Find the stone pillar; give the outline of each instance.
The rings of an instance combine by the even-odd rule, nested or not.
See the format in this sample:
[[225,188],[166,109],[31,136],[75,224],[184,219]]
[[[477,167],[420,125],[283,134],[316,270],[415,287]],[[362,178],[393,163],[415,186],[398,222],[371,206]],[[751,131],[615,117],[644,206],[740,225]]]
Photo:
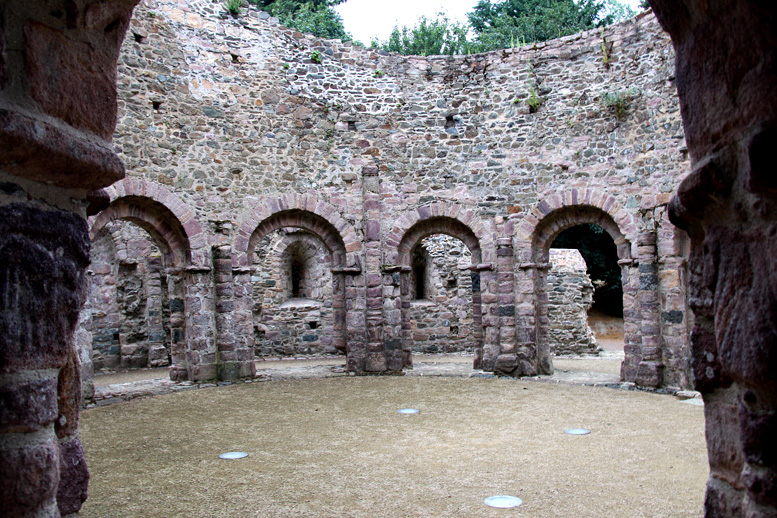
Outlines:
[[480,285],[480,276],[479,272],[470,270],[472,295],[472,309],[473,313],[472,330],[474,341],[476,345],[474,353],[473,368],[478,369],[493,371],[493,358],[488,369],[484,365],[484,354],[483,341],[484,337],[482,319],[482,301]]
[[624,360],[621,365],[620,374],[623,381],[632,382],[636,381],[640,363],[642,359],[641,324],[641,317],[639,293],[640,274],[638,260],[628,259],[622,259],[617,262],[621,266],[623,294],[624,344]]
[[185,287],[185,309],[187,356],[187,379],[194,381],[215,380],[218,376],[217,362],[218,358],[215,340],[215,319],[213,307],[212,284],[212,271],[209,267],[191,266],[186,268]]
[[365,245],[364,249],[365,265],[366,301],[367,362],[364,368],[370,372],[401,371],[404,365],[401,343],[391,338],[384,339],[383,318],[383,285],[381,235],[381,223],[383,208],[380,190],[380,181],[377,165],[366,165],[362,169],[363,209],[363,220],[365,232]]
[[531,362],[531,358],[518,358],[516,347],[515,291],[514,282],[515,278],[514,269],[514,248],[510,237],[497,239],[497,263],[496,268],[498,300],[498,311],[499,319],[498,323],[500,352],[496,362],[500,373],[519,373],[523,371],[522,362]]
[[184,277],[181,270],[171,270],[167,271],[168,292],[170,315],[170,356],[171,360],[170,379],[174,381],[184,381],[188,379],[188,369],[186,335],[185,299],[184,286]]
[[663,379],[663,367],[661,348],[660,323],[660,310],[658,288],[658,270],[656,240],[656,234],[652,230],[640,233],[637,240],[639,263],[639,290],[638,295],[640,315],[641,357],[635,382],[640,386],[653,387],[661,386]]
[[240,371],[236,343],[234,319],[235,312],[234,289],[232,270],[232,257],[230,245],[221,245],[213,248],[214,282],[215,320],[218,373],[218,378],[222,380],[229,380],[238,379]]
[[[61,477],[72,476],[72,481],[62,484],[67,512],[76,512],[85,498],[88,475],[77,434],[78,412],[81,394],[79,368],[73,336],[80,308],[85,298],[85,271],[88,264],[89,239],[86,221],[75,214],[14,203],[0,206],[0,417],[0,506],[6,516],[58,516],[57,497]],[[54,424],[63,415],[66,427]]]
[[[497,276],[493,264],[482,263],[474,266],[470,269],[479,276],[481,318],[483,335],[483,356],[481,362],[483,370],[491,371],[503,374],[510,375],[514,372],[516,359],[503,358],[504,365],[498,366],[498,359],[500,355],[499,338],[499,320],[498,287]],[[473,293],[475,283],[473,277]]]
[[88,473],[78,431],[81,392],[79,366],[73,334],[85,296],[85,272],[89,262],[89,237],[85,217],[90,210],[88,194],[124,177],[124,167],[110,143],[116,120],[116,65],[119,48],[137,0],[32,2],[19,0],[5,0],[0,3],[0,217],[0,482],[0,514],[11,517],[48,517],[76,515],[86,497]]
[[234,301],[235,305],[234,316],[235,351],[237,355],[238,369],[238,376],[242,378],[253,377],[256,373],[254,347],[253,314],[252,309],[253,304],[251,276],[251,268],[232,268],[234,288]]
[[146,263],[145,293],[146,297],[146,317],[148,352],[148,366],[153,367],[160,367],[169,365],[169,352],[165,344],[162,309],[162,258],[158,254],[147,258]]
[[[409,311],[405,311],[403,319],[403,295],[410,296],[407,292],[403,294],[402,289],[403,277],[406,290],[409,290],[409,275],[406,271],[403,275],[401,266],[393,265],[385,265],[383,269],[382,301],[384,329],[384,340],[387,350],[399,351],[402,364],[399,370],[403,367],[412,368],[412,350],[409,332]],[[403,330],[403,320],[407,319],[407,335]]]

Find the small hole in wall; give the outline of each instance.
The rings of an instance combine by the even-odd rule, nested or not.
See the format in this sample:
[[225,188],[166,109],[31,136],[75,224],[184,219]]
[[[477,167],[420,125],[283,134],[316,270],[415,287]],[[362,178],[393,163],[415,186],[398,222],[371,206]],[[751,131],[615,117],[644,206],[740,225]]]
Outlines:
[[232,63],[239,63],[239,55],[234,53],[230,53],[232,59]]
[[116,332],[114,332],[113,335],[113,340],[119,340],[120,338],[120,333]]
[[152,106],[154,110],[159,110],[162,104],[162,101],[152,101]]
[[143,43],[143,42],[145,39],[145,37],[140,34],[136,33],[133,33],[133,36],[136,43]]
[[356,122],[354,121],[348,121],[348,130],[351,131],[356,131]]
[[447,280],[447,288],[455,288],[457,285],[457,280],[454,278],[452,278]]
[[309,322],[308,327],[309,325],[309,329],[314,330],[318,328],[318,322],[312,321],[313,322]]
[[448,115],[447,117],[446,115],[445,129],[455,127],[455,121],[453,115]]
[[459,331],[459,330],[458,326],[451,326],[450,329],[450,334],[453,335],[458,335]]

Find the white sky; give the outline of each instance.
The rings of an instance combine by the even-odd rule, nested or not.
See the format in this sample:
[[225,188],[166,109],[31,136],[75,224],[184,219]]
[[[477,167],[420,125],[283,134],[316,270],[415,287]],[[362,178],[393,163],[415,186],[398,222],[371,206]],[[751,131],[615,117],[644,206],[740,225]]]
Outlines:
[[[334,9],[342,16],[346,31],[350,32],[355,39],[369,46],[370,39],[376,36],[382,41],[387,40],[394,26],[414,26],[418,18],[423,15],[433,19],[439,11],[446,12],[451,20],[466,21],[466,13],[471,11],[478,0],[348,0]],[[639,10],[639,0],[620,0],[632,7],[635,11]]]

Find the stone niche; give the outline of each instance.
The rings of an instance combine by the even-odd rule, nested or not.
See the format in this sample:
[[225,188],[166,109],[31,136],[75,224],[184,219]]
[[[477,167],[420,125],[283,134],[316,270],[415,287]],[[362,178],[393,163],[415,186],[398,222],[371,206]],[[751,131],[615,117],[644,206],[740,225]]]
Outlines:
[[472,352],[475,346],[473,333],[472,278],[469,268],[471,264],[471,254],[462,241],[449,236],[440,234],[431,236],[422,240],[413,252],[413,263],[410,283],[411,303],[411,323],[413,351],[428,353]]
[[335,354],[333,335],[334,331],[332,304],[333,287],[331,257],[324,243],[312,233],[287,227],[265,237],[256,249],[252,282],[255,354],[261,357],[267,356],[310,355]]
[[548,304],[549,338],[552,352],[556,355],[598,354],[600,350],[597,344],[595,336],[587,321],[587,315],[592,305],[594,287],[586,271],[586,264],[578,249],[550,249],[551,268],[547,278],[548,286]]
[[169,308],[165,278],[160,268],[161,252],[149,235],[137,225],[123,221],[115,221],[103,228],[93,240],[89,276],[88,298],[81,316],[80,326],[92,336],[91,346],[92,352],[91,359],[95,370],[103,369],[157,367],[169,365],[169,331],[165,325],[169,320]]

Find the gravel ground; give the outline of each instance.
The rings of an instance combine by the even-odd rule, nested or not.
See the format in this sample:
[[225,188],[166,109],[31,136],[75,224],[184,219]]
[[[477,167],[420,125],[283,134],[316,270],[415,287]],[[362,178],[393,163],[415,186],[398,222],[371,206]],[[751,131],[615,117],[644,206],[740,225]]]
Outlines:
[[[92,477],[81,517],[216,517],[495,517],[499,516],[644,518],[701,516],[707,472],[703,409],[667,395],[570,384],[507,379],[485,379],[433,374],[435,368],[471,372],[470,357],[450,362],[427,359],[429,365],[403,377],[351,377],[337,372],[340,360],[327,365],[267,363],[262,371],[328,372],[335,377],[304,379],[263,378],[269,381],[179,392],[89,409],[82,413],[81,432]],[[556,370],[579,374],[587,361],[611,378],[619,361],[555,359]],[[512,510],[488,508],[482,499],[498,493],[519,496],[525,503]],[[230,450],[250,453],[244,460],[222,460],[217,456]],[[591,435],[569,436],[562,430],[577,427],[590,428]],[[420,408],[416,415],[400,415],[397,408]]]

